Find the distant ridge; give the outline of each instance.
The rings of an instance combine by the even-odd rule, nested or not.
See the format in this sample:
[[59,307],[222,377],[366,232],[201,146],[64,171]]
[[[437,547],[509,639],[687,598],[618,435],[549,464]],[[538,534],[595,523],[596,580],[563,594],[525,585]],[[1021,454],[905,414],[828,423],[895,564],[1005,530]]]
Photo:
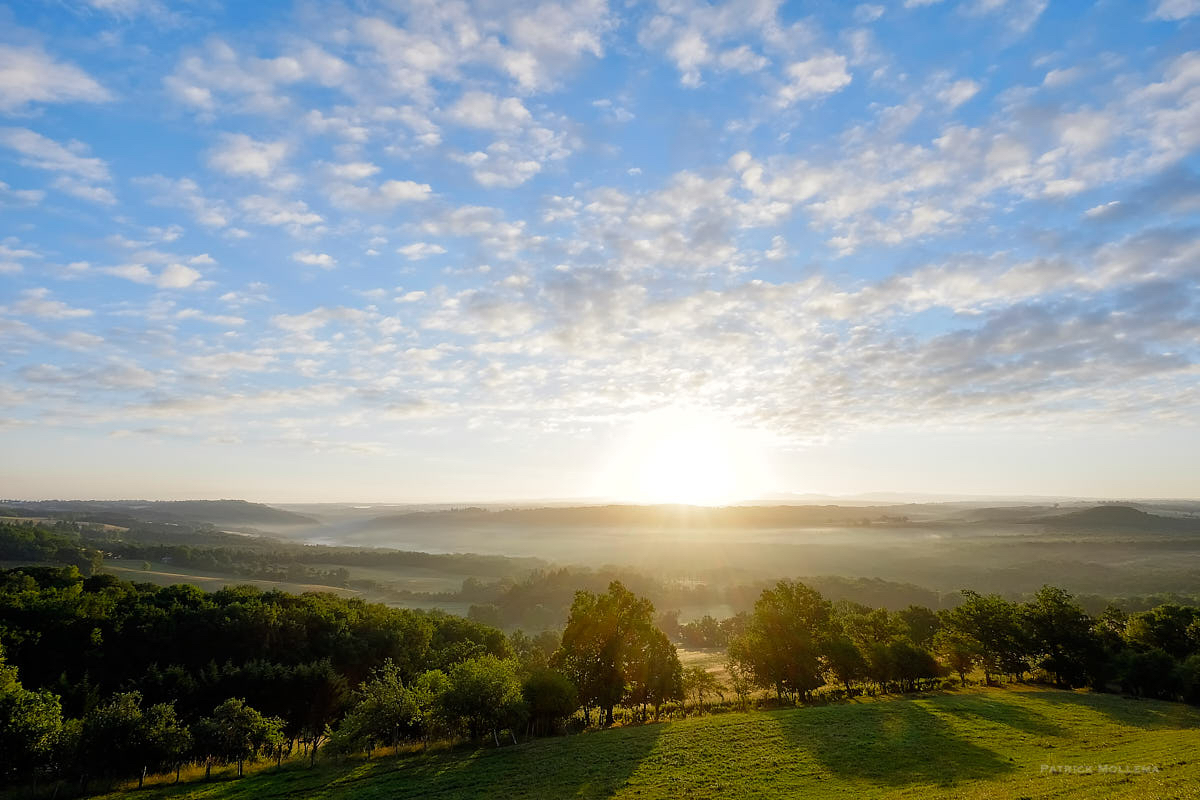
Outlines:
[[259,503],[227,499],[220,500],[142,501],[136,500],[120,501],[71,500],[22,501],[18,500],[0,501],[0,506],[34,516],[42,513],[75,514],[89,521],[123,524],[131,520],[165,523],[208,523],[218,526],[282,525],[290,526],[319,524],[314,518]]
[[1039,518],[1031,520],[1054,528],[1067,529],[1103,529],[1154,532],[1193,532],[1200,533],[1200,519],[1161,516],[1127,505],[1101,505],[1092,508]]
[[375,517],[366,528],[378,530],[407,526],[458,525],[515,525],[580,527],[597,526],[615,526],[745,528],[817,527],[826,525],[847,526],[866,524],[898,524],[906,522],[917,507],[908,505],[866,506],[738,506],[716,507],[680,505],[600,505],[596,506],[554,507],[490,510],[479,507],[432,511],[417,511]]

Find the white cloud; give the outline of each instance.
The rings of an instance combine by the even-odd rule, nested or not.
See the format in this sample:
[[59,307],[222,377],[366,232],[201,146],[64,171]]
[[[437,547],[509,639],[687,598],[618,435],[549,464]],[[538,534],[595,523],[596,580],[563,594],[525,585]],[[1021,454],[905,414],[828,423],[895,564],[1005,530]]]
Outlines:
[[266,59],[242,56],[223,40],[215,38],[209,40],[203,50],[181,60],[173,74],[164,78],[164,86],[178,101],[204,115],[211,116],[226,102],[238,111],[265,114],[278,114],[291,108],[291,100],[286,93],[287,88],[301,82],[330,87],[342,86],[353,82],[353,69],[342,60],[330,55],[312,42],[295,41],[287,53],[278,57]]
[[337,262],[333,257],[324,253],[317,253],[309,251],[300,251],[292,254],[292,259],[296,262],[310,266],[316,266],[326,270],[335,269]]
[[327,170],[334,178],[353,182],[363,180],[377,174],[381,168],[371,162],[350,162],[328,165]]
[[419,260],[434,255],[445,254],[447,250],[439,245],[423,242],[415,242],[396,249],[398,253],[410,260]]
[[856,6],[854,10],[854,20],[860,24],[866,24],[876,21],[882,17],[886,10],[884,6],[864,3]]
[[812,31],[805,21],[786,25],[779,20],[779,0],[730,0],[720,3],[682,1],[658,4],[657,13],[649,17],[638,33],[638,41],[645,48],[670,60],[679,72],[681,85],[691,88],[703,85],[705,69],[730,70],[747,73],[763,68],[767,61],[760,51],[768,50],[781,55],[788,55],[813,45]]
[[799,100],[815,98],[837,92],[852,82],[851,75],[846,71],[847,63],[845,57],[838,55],[826,55],[790,64],[785,71],[788,82],[779,91],[777,101],[780,106],[788,106]]
[[1079,67],[1070,67],[1069,68],[1055,69],[1050,70],[1045,76],[1042,84],[1048,88],[1057,88],[1071,84],[1077,80],[1082,76],[1083,72]]
[[1155,8],[1153,16],[1158,19],[1175,21],[1188,18],[1200,14],[1200,0],[1160,0]]
[[0,128],[0,143],[22,155],[20,160],[23,165],[54,172],[66,173],[90,182],[105,182],[110,179],[107,164],[101,159],[84,155],[88,146],[76,141],[71,142],[66,146],[26,128]]
[[239,205],[250,221],[264,225],[287,227],[294,230],[317,225],[323,222],[323,218],[318,214],[310,210],[305,202],[301,200],[290,201],[259,195],[252,195],[242,199]]
[[135,183],[148,188],[155,193],[150,201],[158,205],[177,206],[188,210],[193,216],[197,223],[209,228],[221,229],[229,224],[233,213],[223,202],[210,200],[204,196],[196,182],[187,178],[171,179],[161,175],[155,175],[135,179]]
[[938,91],[937,98],[949,108],[954,109],[966,102],[976,95],[981,87],[977,82],[969,79],[961,79],[950,84]]
[[212,375],[221,375],[233,372],[262,372],[276,361],[276,357],[269,353],[239,352],[221,352],[207,355],[191,356],[184,360],[182,366],[186,371]]
[[114,205],[118,202],[116,196],[107,188],[93,185],[70,176],[61,176],[55,180],[53,184],[54,188],[78,198],[102,205]]
[[427,200],[430,195],[431,187],[427,184],[422,184],[406,180],[389,180],[380,185],[379,191],[382,197],[393,203],[419,201]]
[[377,187],[340,181],[334,181],[326,186],[331,202],[336,206],[361,210],[386,210],[402,203],[424,202],[432,196],[432,190],[430,185],[407,180],[398,180],[392,179],[384,182]]
[[447,116],[456,123],[463,126],[497,131],[515,130],[532,123],[532,116],[526,107],[516,97],[500,98],[486,92],[474,90],[464,93],[448,111]]
[[60,301],[50,299],[50,290],[46,288],[34,288],[22,291],[20,300],[8,307],[0,307],[7,313],[19,316],[30,316],[52,320],[60,320],[91,316],[93,312],[88,309],[72,307]]
[[265,179],[272,177],[289,154],[290,146],[286,141],[258,141],[245,134],[222,134],[220,145],[211,151],[208,161],[210,166],[227,174],[238,176],[251,176]]
[[186,289],[195,286],[202,276],[200,272],[188,266],[178,263],[169,264],[156,274],[143,264],[133,263],[104,268],[104,272],[136,283],[155,286],[160,289]]
[[55,60],[39,47],[0,44],[0,110],[10,111],[17,110],[30,103],[101,102],[111,100],[111,93],[76,66]]
[[12,188],[6,183],[0,180],[0,205],[35,205],[41,202],[45,195],[43,191],[39,190],[17,189]]
[[243,317],[231,315],[209,314],[197,309],[191,308],[183,309],[176,313],[176,319],[185,320],[194,319],[222,326],[231,327],[239,327],[244,325],[246,321]]

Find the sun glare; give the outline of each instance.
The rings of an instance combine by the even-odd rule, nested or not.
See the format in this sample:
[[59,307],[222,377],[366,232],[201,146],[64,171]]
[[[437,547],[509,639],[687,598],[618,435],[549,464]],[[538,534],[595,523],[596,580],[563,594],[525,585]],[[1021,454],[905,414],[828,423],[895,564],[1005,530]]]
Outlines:
[[698,410],[672,407],[648,414],[637,420],[616,448],[601,478],[600,493],[617,499],[641,503],[673,503],[695,505],[723,505],[755,497],[769,489],[764,448],[760,436],[733,425],[725,419]]

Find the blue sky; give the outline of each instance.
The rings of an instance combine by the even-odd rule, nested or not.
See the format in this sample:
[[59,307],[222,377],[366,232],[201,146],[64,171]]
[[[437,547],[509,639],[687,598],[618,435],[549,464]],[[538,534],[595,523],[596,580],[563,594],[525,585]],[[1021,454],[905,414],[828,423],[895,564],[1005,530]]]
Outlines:
[[1053,3],[1037,0],[771,3],[440,2],[258,3],[34,0],[0,8],[0,375],[0,494],[15,497],[241,497],[270,500],[443,500],[604,496],[659,499],[637,489],[647,470],[673,470],[738,497],[772,492],[1195,496],[1200,342],[1200,1]]

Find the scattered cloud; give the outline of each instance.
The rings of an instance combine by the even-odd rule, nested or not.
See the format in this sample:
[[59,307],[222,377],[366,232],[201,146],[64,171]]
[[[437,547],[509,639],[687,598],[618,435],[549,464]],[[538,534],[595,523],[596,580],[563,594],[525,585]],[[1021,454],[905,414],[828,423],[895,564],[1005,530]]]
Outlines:
[[20,110],[32,104],[81,102],[96,103],[112,100],[112,94],[84,71],[69,63],[56,60],[38,46],[19,46],[0,43],[0,111]]

